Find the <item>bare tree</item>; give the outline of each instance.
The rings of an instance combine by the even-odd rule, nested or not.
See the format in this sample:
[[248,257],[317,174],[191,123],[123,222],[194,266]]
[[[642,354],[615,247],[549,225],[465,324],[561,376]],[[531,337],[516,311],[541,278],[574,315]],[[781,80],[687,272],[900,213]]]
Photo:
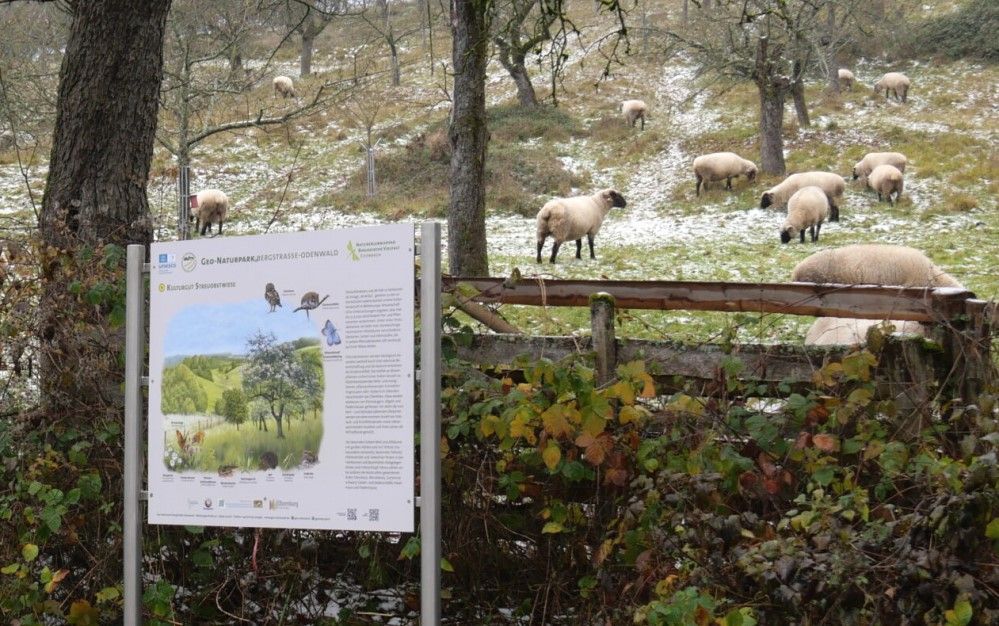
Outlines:
[[348,0],[285,0],[285,6],[287,25],[300,35],[301,41],[300,64],[300,76],[307,76],[311,74],[312,60],[315,40],[326,28],[336,16],[346,14]]
[[391,84],[398,87],[401,83],[401,73],[398,49],[401,42],[404,38],[418,31],[421,27],[415,27],[401,32],[396,31],[391,16],[391,12],[387,0],[383,0],[380,4],[378,17],[373,19],[366,10],[361,13],[362,18],[385,42],[390,52],[391,76]]
[[[496,3],[494,8],[495,14],[493,18],[492,39],[496,47],[500,64],[507,70],[517,87],[518,101],[522,107],[535,107],[538,103],[536,94],[526,67],[526,56],[541,44],[552,39],[551,26],[558,16],[541,5],[541,0],[506,0]],[[530,17],[532,23],[526,23]]]

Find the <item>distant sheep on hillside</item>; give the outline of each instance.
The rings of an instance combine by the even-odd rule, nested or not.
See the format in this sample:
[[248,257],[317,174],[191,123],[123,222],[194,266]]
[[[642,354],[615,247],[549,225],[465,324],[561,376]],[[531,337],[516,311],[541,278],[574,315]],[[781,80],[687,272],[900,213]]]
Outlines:
[[293,82],[291,78],[286,76],[276,76],[273,80],[273,86],[276,93],[284,98],[295,97],[296,95]]

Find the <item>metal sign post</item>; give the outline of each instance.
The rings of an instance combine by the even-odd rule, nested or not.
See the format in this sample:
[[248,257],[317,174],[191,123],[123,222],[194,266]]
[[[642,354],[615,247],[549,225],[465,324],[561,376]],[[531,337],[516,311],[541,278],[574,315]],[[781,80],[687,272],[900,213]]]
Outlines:
[[187,165],[179,168],[178,177],[178,239],[182,240],[186,240],[190,238],[190,181],[189,177],[190,169]]
[[421,269],[420,317],[421,321],[420,404],[420,526],[421,548],[421,625],[434,626],[440,623],[441,503],[440,455],[441,341],[441,225],[435,221],[422,224],[420,249]]
[[141,390],[143,379],[142,367],[144,360],[144,299],[143,276],[149,269],[145,265],[145,245],[134,244],[127,247],[125,373],[124,469],[123,579],[124,585],[123,622],[125,626],[138,626],[141,622],[141,599],[142,595],[141,574],[142,524],[140,513],[140,498],[142,471],[142,433],[143,399]]

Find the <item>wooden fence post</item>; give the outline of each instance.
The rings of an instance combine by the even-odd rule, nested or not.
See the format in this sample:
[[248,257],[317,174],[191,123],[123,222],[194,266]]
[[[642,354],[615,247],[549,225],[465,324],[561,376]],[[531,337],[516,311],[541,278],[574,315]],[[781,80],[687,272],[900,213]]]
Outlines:
[[[877,395],[893,401],[897,412],[896,426],[901,434],[909,440],[915,440],[923,429],[930,424],[934,397],[939,389],[934,354],[927,348],[925,339],[918,337],[897,337],[888,335],[884,337],[879,356],[879,391]],[[872,345],[871,338],[872,328],[868,333],[868,345]]]
[[991,362],[991,337],[994,309],[982,301],[968,300],[966,304],[965,315],[962,319],[950,322],[945,328],[945,343],[946,362],[950,369],[948,373],[952,378],[946,381],[954,393],[962,398],[965,403],[977,403],[979,394],[983,391],[990,376],[993,366]]
[[615,300],[613,296],[604,292],[600,292],[589,295],[591,315],[591,324],[592,344],[596,357],[597,384],[602,385],[613,379],[617,360],[616,340],[614,324]]

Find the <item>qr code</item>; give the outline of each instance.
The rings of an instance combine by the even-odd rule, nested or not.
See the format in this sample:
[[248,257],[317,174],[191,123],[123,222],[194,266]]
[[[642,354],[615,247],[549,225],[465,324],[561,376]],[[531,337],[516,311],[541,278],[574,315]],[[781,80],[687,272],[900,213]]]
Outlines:
[[347,511],[347,519],[350,521],[356,521],[357,519],[357,510],[354,508],[348,508]]
[[371,508],[373,509],[369,509],[368,516],[368,520],[373,522],[379,520],[379,509],[375,508]]

